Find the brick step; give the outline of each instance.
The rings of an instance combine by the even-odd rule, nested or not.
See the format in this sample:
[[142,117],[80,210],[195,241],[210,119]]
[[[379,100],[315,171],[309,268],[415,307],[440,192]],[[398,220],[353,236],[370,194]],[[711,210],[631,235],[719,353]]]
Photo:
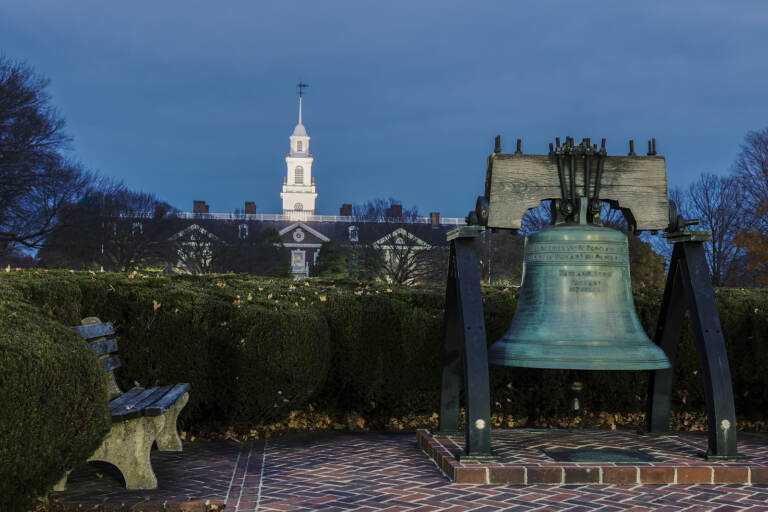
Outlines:
[[[706,440],[696,436],[669,436],[657,437],[643,436],[633,432],[611,431],[547,431],[524,429],[497,430],[492,433],[492,451],[501,458],[493,462],[460,462],[457,457],[463,450],[463,436],[434,436],[427,430],[417,430],[417,444],[452,482],[463,484],[515,484],[519,485],[552,484],[748,484],[768,484],[768,447],[761,443],[739,442],[739,449],[747,458],[737,461],[710,461],[696,455],[706,447]],[[619,463],[602,463],[555,462],[542,451],[551,447],[576,449],[588,447],[592,449],[619,448],[636,450],[655,457],[657,462]]]

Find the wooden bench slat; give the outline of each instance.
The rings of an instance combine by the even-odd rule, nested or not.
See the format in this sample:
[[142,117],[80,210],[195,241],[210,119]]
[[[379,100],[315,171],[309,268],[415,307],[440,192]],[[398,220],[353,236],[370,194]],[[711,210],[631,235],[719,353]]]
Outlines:
[[144,410],[144,414],[147,416],[155,416],[163,414],[169,410],[190,387],[189,383],[180,383],[174,385],[171,390],[166,393],[165,395],[156,402]]
[[112,338],[103,341],[95,342],[90,343],[91,348],[94,353],[98,356],[114,353],[118,351],[118,344],[116,339]]
[[145,389],[140,387],[135,387],[130,390],[126,392],[111,400],[109,403],[110,412],[114,408],[119,407],[140,393]]
[[99,360],[106,371],[112,371],[120,367],[121,365],[120,361],[119,356],[115,355],[114,356],[110,356]]
[[141,416],[143,415],[143,410],[137,405],[151,395],[156,388],[145,389],[143,388],[133,388],[141,390],[138,392],[114,407],[112,403],[110,403],[110,411],[113,423],[123,421]]
[[141,401],[137,403],[136,407],[143,411],[145,414],[145,409],[151,406],[163,397],[174,386],[170,385],[165,386],[150,388],[151,393],[145,396]]
[[104,336],[112,335],[115,333],[114,328],[111,322],[105,322],[105,323],[85,325],[72,327],[72,329],[78,333],[87,340]]

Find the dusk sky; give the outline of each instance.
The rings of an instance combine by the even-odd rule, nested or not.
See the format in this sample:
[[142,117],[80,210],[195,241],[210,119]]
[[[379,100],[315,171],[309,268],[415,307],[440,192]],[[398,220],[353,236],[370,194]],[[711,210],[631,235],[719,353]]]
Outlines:
[[72,154],[88,168],[124,181],[129,187],[153,193],[182,210],[190,210],[194,198],[208,201],[213,212],[230,212],[254,200],[260,213],[278,213],[288,139],[297,121],[296,84],[300,79],[310,84],[305,96],[304,123],[310,135],[318,193],[317,214],[337,214],[341,203],[391,196],[423,212],[439,211],[446,217],[463,217],[483,190],[485,163],[495,134],[501,134],[505,149],[513,152],[515,138],[522,138],[524,152],[544,153],[555,136],[606,138],[609,154],[625,154],[629,137],[643,150],[649,137],[656,137],[658,153],[666,156],[670,184],[683,187],[701,172],[727,173],[746,132],[768,126],[768,2],[654,2],[370,1],[216,2],[189,1],[133,2],[37,0],[4,0],[0,6],[0,51],[10,58],[24,60],[51,79],[50,92],[73,137]]

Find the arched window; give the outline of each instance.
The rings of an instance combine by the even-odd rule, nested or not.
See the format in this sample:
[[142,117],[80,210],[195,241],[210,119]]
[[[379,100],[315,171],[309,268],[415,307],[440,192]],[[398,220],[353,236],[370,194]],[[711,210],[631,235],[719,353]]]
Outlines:
[[295,178],[294,183],[297,184],[304,184],[304,174],[303,167],[298,165],[295,169]]
[[302,152],[302,141],[297,141],[297,152]]
[[246,224],[240,224],[238,227],[238,237],[242,240],[243,240],[247,239],[248,235],[248,225]]
[[303,206],[302,203],[296,203],[294,206],[294,210],[297,211],[301,211],[303,210]]
[[358,227],[356,226],[349,226],[348,230],[349,234],[349,240],[353,242],[358,242]]

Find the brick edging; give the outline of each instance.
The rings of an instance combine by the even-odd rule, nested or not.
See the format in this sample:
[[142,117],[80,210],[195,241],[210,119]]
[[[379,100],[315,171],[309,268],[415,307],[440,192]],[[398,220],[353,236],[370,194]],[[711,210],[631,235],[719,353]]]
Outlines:
[[591,465],[587,467],[566,465],[545,467],[521,464],[489,464],[479,463],[461,464],[450,451],[432,437],[428,430],[420,429],[417,433],[417,444],[437,465],[452,482],[462,484],[621,484],[629,485],[644,484],[768,484],[768,466],[676,466],[671,464],[651,467],[645,466],[609,466]]

